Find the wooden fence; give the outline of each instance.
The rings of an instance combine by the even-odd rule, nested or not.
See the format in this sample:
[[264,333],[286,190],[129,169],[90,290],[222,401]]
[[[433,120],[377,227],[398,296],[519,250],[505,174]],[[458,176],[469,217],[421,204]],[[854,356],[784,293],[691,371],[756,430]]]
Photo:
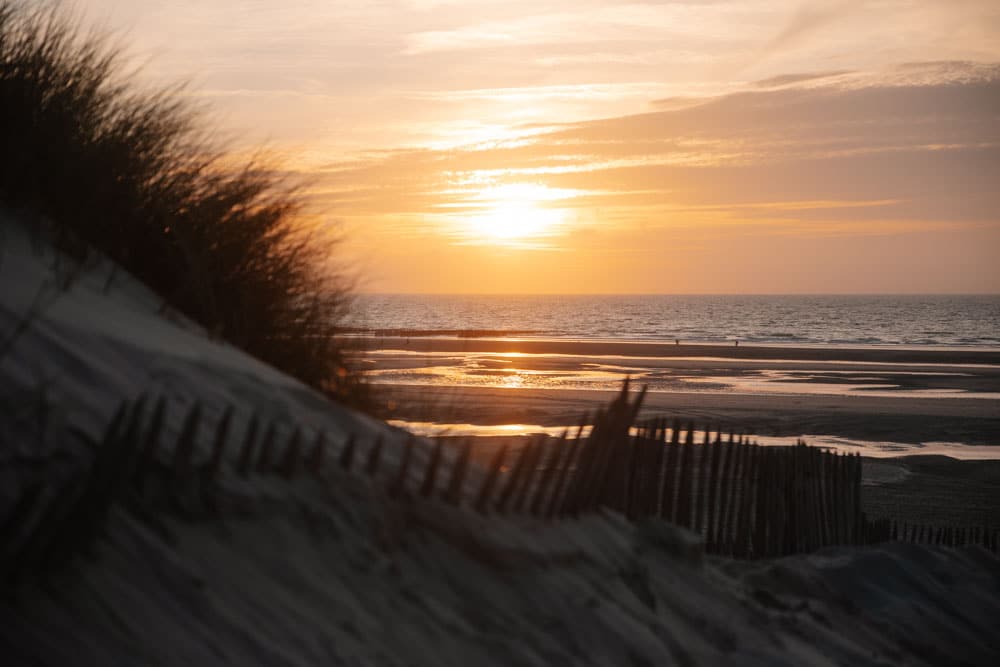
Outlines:
[[953,546],[975,543],[997,553],[999,532],[989,526],[968,530],[866,518],[861,508],[861,458],[806,446],[762,447],[743,436],[697,433],[692,425],[658,419],[636,424],[643,393],[631,401],[627,383],[618,398],[596,415],[585,437],[586,417],[571,437],[533,439],[512,458],[504,445],[484,470],[470,463],[471,440],[455,451],[438,440],[428,451],[426,442],[408,437],[399,456],[388,462],[382,438],[367,443],[353,436],[337,442],[322,431],[308,434],[293,424],[262,423],[252,415],[240,439],[230,436],[234,410],[228,407],[209,421],[201,403],[188,407],[173,443],[166,442],[167,400],[143,398],[121,405],[90,460],[72,474],[53,475],[43,468],[20,484],[0,521],[0,580],[9,584],[30,571],[46,570],[92,545],[112,504],[120,503],[156,527],[156,513],[165,509],[183,517],[213,516],[222,511],[222,479],[268,476],[291,480],[307,474],[329,483],[330,467],[371,479],[394,496],[432,498],[485,513],[526,515],[559,520],[609,507],[634,520],[657,519],[671,522],[702,534],[707,553],[744,558],[775,557],[839,544],[868,544],[892,540]]
[[[635,425],[642,394],[631,403],[626,389],[608,409],[597,414],[590,436],[547,445],[540,439],[524,448],[507,482],[514,491],[520,487],[539,500],[529,505],[529,512],[537,514],[542,507],[546,516],[574,515],[604,507],[618,511],[633,520],[658,517],[702,534],[707,552],[744,558],[776,556],[811,550],[828,545],[861,543],[869,532],[861,508],[861,458],[856,455],[841,455],[800,444],[794,447],[764,447],[732,434],[696,432],[693,426],[659,419]],[[492,505],[497,512],[510,510],[502,494]],[[495,461],[489,471],[495,477],[502,461]],[[482,500],[482,508],[491,506],[488,500]]]

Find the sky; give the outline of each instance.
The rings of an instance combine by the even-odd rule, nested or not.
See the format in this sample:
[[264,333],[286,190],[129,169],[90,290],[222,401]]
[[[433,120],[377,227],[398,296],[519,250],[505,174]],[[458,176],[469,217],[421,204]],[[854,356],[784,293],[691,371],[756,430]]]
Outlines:
[[305,181],[317,210],[345,236],[335,262],[357,271],[363,291],[478,293],[1000,293],[1000,4],[992,0],[873,0],[810,2],[775,0],[564,0],[204,1],[92,0],[77,8],[91,23],[122,41],[141,81],[157,85],[187,80],[186,95],[205,108],[236,149],[265,144],[279,155],[290,177]]

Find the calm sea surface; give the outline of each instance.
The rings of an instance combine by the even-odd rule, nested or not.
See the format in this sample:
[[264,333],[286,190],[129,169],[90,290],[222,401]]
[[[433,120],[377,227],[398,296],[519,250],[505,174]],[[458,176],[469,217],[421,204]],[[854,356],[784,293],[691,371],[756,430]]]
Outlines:
[[349,326],[371,331],[406,330],[407,335],[457,335],[530,336],[582,339],[675,340],[694,342],[721,342],[737,340],[754,343],[865,345],[959,346],[1000,347],[1000,296],[741,296],[615,295],[611,296],[411,295],[360,295]]

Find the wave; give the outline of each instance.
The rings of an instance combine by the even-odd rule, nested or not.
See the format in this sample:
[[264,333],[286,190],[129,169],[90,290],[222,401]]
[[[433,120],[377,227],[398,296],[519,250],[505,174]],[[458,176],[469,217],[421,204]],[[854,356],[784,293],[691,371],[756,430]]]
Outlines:
[[485,338],[490,337],[533,337],[608,340],[680,341],[694,343],[746,343],[969,347],[995,347],[1000,344],[1000,296],[925,295],[921,296],[701,296],[637,295],[565,296],[368,295],[362,298],[357,317],[343,333],[376,336]]

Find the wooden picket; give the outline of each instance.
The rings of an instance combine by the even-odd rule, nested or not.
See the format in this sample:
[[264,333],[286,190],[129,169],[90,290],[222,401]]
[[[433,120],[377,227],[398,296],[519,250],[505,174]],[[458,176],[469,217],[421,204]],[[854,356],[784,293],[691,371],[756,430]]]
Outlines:
[[[745,437],[706,429],[699,439],[692,426],[658,417],[638,424],[636,419],[643,394],[632,400],[626,386],[612,404],[579,424],[574,437],[535,437],[524,446],[509,469],[504,465],[511,450],[504,444],[482,471],[471,463],[472,440],[465,440],[452,457],[442,440],[431,444],[407,436],[393,468],[385,472],[386,439],[381,435],[368,444],[354,434],[337,441],[326,433],[250,415],[241,434],[232,433],[237,414],[231,405],[217,411],[197,402],[185,408],[176,437],[168,437],[169,402],[163,397],[126,402],[114,415],[89,464],[61,486],[41,478],[18,487],[0,533],[8,547],[0,556],[0,584],[16,582],[33,569],[48,567],[88,548],[112,505],[120,502],[148,519],[151,511],[175,511],[187,518],[218,515],[225,510],[222,479],[278,474],[289,483],[297,482],[303,470],[312,479],[329,480],[328,461],[343,474],[362,475],[387,489],[390,496],[441,501],[482,513],[521,514],[553,521],[607,508],[633,520],[666,520],[704,535],[706,552],[738,558],[764,558],[811,551],[826,546],[905,542],[928,545],[978,547],[996,553],[1000,536],[996,526],[938,526],[864,514],[862,502],[860,455],[824,451],[801,442],[789,447],[763,447]],[[356,471],[354,461],[367,448],[363,469]]]

